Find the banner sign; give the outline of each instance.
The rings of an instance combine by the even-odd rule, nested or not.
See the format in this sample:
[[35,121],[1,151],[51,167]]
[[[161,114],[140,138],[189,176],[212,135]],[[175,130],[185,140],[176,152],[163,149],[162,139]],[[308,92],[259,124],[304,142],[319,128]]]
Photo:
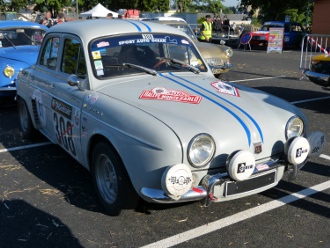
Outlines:
[[269,36],[267,49],[267,53],[273,52],[277,52],[282,53],[283,49],[283,48],[284,28],[269,28]]

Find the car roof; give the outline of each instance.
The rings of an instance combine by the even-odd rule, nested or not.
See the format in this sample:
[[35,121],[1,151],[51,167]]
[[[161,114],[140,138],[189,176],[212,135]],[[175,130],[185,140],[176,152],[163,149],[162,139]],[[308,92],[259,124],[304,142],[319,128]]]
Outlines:
[[45,30],[49,29],[46,26],[33,22],[17,20],[3,20],[5,21],[0,21],[0,28],[19,28],[28,27],[41,28]]
[[187,37],[187,35],[183,32],[178,29],[168,26],[151,22],[145,22],[136,20],[120,19],[95,19],[89,20],[73,21],[55,25],[50,28],[48,33],[58,32],[63,33],[67,33],[76,34],[84,40],[90,40],[99,37],[110,35],[121,34],[144,33],[152,32],[159,33],[164,33],[182,35]]
[[287,23],[292,24],[297,24],[301,25],[301,23],[297,22],[292,22],[278,21],[268,21],[263,24],[263,25],[278,24],[283,24],[283,25]]
[[167,21],[186,22],[183,18],[177,17],[155,17],[151,18],[145,18],[141,20],[152,21]]
[[150,19],[152,20],[148,20],[148,22],[151,22],[170,25],[172,24],[175,25],[183,25],[187,26],[189,25],[188,23],[184,21],[174,20],[158,20]]

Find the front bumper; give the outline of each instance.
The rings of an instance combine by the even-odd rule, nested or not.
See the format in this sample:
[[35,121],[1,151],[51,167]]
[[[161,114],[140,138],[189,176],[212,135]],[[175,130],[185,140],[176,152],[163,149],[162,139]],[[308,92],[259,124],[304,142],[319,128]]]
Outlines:
[[12,96],[16,95],[16,87],[0,87],[0,96]]
[[[212,202],[219,202],[231,200],[259,193],[276,186],[283,177],[285,170],[289,170],[291,179],[295,178],[299,167],[300,169],[305,163],[301,164],[298,166],[290,166],[284,161],[267,161],[269,162],[257,165],[251,177],[244,181],[237,182],[231,179],[227,173],[221,173],[213,175],[207,175],[202,179],[201,183],[198,187],[194,187],[184,194],[177,200],[173,199],[167,195],[163,190],[147,188],[142,188],[140,192],[143,199],[149,202],[164,203],[171,203],[186,202],[204,200],[204,205],[208,205]],[[263,171],[262,168],[268,168]]]
[[230,70],[229,69],[233,67],[233,66],[230,62],[226,62],[222,65],[220,65],[210,66],[212,70],[212,72],[214,75],[218,75],[226,72]]
[[318,85],[323,86],[325,87],[330,86],[330,75],[328,74],[318,73],[307,69],[302,73],[307,77],[313,82]]

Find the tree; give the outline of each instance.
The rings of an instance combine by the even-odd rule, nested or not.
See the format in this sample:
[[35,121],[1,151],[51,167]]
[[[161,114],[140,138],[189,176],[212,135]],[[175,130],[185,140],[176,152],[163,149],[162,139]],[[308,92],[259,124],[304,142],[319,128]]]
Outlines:
[[44,12],[49,11],[51,12],[53,17],[56,17],[60,11],[60,10],[62,7],[71,6],[71,0],[36,0],[36,4],[37,4],[34,9],[35,11],[39,11]]
[[256,9],[260,9],[258,19],[262,22],[274,20],[284,20],[286,15],[289,15],[292,21],[303,21],[306,17],[306,11],[308,7],[310,1],[306,0],[288,0],[284,1],[272,0],[241,0],[241,4],[245,9],[248,5],[252,7],[252,10],[249,15],[251,16],[255,13]]
[[138,9],[141,11],[152,12],[167,12],[169,9],[169,0],[140,0],[138,5]]
[[18,12],[23,8],[26,8],[28,4],[28,0],[13,0],[9,2],[8,6],[8,10]]

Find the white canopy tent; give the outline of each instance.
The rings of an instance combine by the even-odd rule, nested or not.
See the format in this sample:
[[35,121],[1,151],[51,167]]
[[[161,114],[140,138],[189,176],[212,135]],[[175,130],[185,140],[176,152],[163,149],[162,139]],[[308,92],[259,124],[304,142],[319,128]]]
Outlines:
[[95,7],[88,11],[81,13],[80,14],[81,17],[106,17],[108,13],[112,13],[114,18],[116,18],[118,17],[118,13],[113,11],[109,10],[102,5],[103,4],[98,3]]

